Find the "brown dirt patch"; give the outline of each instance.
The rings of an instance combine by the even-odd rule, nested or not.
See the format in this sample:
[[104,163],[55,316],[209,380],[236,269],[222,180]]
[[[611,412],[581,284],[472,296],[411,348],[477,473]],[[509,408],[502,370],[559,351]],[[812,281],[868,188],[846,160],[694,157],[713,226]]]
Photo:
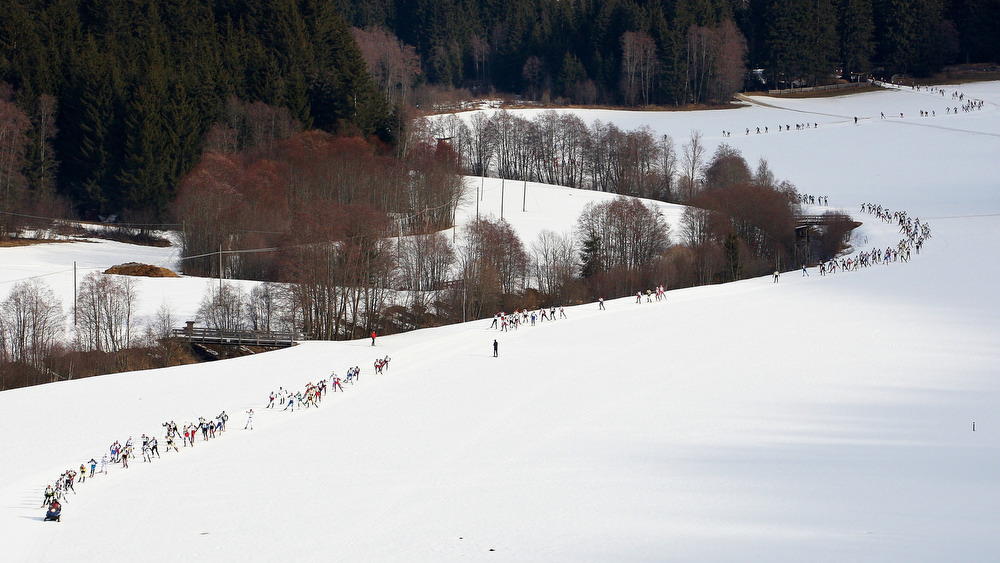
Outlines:
[[29,246],[39,244],[69,242],[64,240],[45,239],[25,238],[9,238],[11,239],[0,240],[0,248]]
[[170,269],[152,265],[131,262],[129,263],[114,266],[106,270],[104,274],[113,274],[134,276],[155,277],[181,277]]

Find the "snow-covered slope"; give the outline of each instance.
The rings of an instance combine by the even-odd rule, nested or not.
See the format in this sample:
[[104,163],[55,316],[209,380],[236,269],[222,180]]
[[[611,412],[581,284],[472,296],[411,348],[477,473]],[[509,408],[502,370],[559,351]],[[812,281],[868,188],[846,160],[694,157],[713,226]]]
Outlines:
[[[944,117],[931,93],[903,90],[819,100],[761,100],[769,104],[722,112],[587,114],[628,127],[644,122],[681,140],[690,129],[735,131],[729,141],[751,159],[766,155],[777,175],[854,213],[867,200],[929,220],[934,236],[914,260],[834,275],[786,273],[776,285],[770,278],[669,292],[664,302],[635,304],[632,298],[566,309],[569,318],[499,334],[482,321],[354,343],[306,343],[293,349],[213,364],[92,378],[0,393],[0,450],[7,454],[6,470],[0,474],[0,551],[7,560],[251,560],[434,561],[459,559],[517,561],[892,561],[991,560],[1000,549],[1000,485],[992,475],[1000,459],[1000,350],[992,240],[1000,230],[1000,198],[993,159],[1000,151],[1000,83],[960,86],[965,95],[987,100],[983,111]],[[160,423],[214,416],[224,409],[233,415],[227,434],[147,464],[137,461],[77,485],[59,524],[41,522],[41,490],[61,472],[105,451],[112,441],[162,431]],[[528,185],[527,212],[520,212],[522,191],[507,184],[504,216],[523,232],[573,223],[564,201],[589,195]],[[291,413],[263,409],[271,389],[301,387],[354,364],[364,370],[358,383],[325,398],[320,408]],[[820,123],[816,129],[740,137],[743,127],[808,120]],[[896,228],[859,214],[870,247],[897,242]],[[374,376],[372,360],[391,355],[391,370]],[[73,250],[83,263],[103,244]],[[11,280],[9,251],[4,249],[0,274]],[[254,430],[242,430],[248,408],[256,411]],[[921,109],[938,113],[934,118],[910,118]],[[881,121],[880,112],[906,115]]]

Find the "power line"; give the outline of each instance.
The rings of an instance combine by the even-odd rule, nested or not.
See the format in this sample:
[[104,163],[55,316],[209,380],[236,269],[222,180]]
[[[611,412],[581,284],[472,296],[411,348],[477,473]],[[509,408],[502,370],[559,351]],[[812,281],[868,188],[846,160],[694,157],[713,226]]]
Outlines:
[[74,270],[71,268],[63,270],[30,276],[22,278],[10,280],[0,280],[0,284],[13,283],[55,275],[67,272],[71,272]]
[[75,223],[86,226],[87,225],[114,227],[176,227],[183,226],[182,224],[170,223],[97,223],[85,221],[69,219],[40,216],[12,212],[0,211],[0,214],[11,216],[28,218],[45,220],[54,222]]
[[927,217],[924,219],[929,220],[954,219],[975,218],[992,217],[996,217],[1000,216],[1000,213],[995,213],[993,214],[981,214],[959,215],[949,216]]

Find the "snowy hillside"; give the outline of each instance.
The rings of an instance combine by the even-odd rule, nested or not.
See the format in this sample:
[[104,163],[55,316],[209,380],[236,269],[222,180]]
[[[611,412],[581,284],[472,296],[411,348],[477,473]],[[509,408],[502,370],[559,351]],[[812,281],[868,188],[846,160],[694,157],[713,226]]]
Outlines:
[[[913,260],[821,277],[816,271],[669,292],[665,301],[635,304],[632,298],[566,308],[568,318],[498,334],[486,320],[353,343],[306,343],[288,350],[211,364],[107,376],[0,393],[0,450],[7,453],[7,469],[0,474],[0,538],[5,559],[13,561],[175,560],[514,561],[984,561],[1000,553],[1000,483],[992,475],[1000,460],[1000,307],[993,281],[1000,272],[989,251],[1000,228],[1000,186],[995,159],[1000,152],[1000,82],[955,87],[986,104],[980,112],[942,115],[946,100],[929,92],[898,90],[819,100],[762,99],[745,109],[691,113],[586,112],[584,119],[613,120],[626,129],[643,123],[682,142],[691,129],[701,129],[714,150],[723,130],[751,162],[764,155],[777,175],[865,221],[857,242],[884,248],[900,240],[896,227],[857,213],[863,201],[882,204],[930,222],[933,237]],[[170,265],[171,255],[97,243],[0,250],[0,282],[69,268],[73,259],[91,268],[132,260]],[[109,444],[145,433],[161,437],[161,458],[149,464],[138,459],[75,486],[59,523],[42,523],[42,490],[62,472],[107,451]],[[504,216],[529,241],[539,229],[568,230],[588,193],[528,184],[522,213],[523,184],[505,184]],[[312,408],[293,412],[265,409],[268,393],[281,387],[297,390],[354,364],[362,367],[361,379]],[[224,409],[233,416],[225,436],[164,453],[161,422],[213,417]],[[184,311],[184,294],[202,290],[205,280],[167,280],[142,288],[152,310],[165,298]],[[499,214],[499,180],[487,180],[479,212]],[[775,134],[774,125],[807,120],[819,127]],[[61,274],[46,277],[63,294],[72,285]],[[372,361],[392,357],[389,371],[373,375]],[[746,136],[738,132],[767,124],[772,133]],[[243,430],[247,409],[255,409],[254,430]],[[462,208],[475,215],[475,200]]]

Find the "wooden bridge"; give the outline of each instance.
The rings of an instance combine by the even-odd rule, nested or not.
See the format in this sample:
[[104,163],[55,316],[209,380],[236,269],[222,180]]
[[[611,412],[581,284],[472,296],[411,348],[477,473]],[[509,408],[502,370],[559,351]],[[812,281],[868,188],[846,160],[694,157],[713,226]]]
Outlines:
[[[813,246],[814,241],[813,236],[815,228],[827,225],[838,215],[824,214],[822,215],[800,215],[795,218],[796,222],[795,232],[796,236],[795,259],[797,263],[808,263],[813,261],[816,257]],[[855,223],[856,228],[861,223]],[[850,235],[849,231],[846,236]]]
[[829,221],[830,217],[826,215],[798,215],[796,218],[796,224],[798,228],[809,226],[825,225]]
[[228,331],[206,328],[195,328],[189,323],[187,327],[180,329],[173,329],[171,335],[175,338],[183,339],[192,343],[240,346],[289,347],[293,345],[298,341],[308,339],[305,335],[298,333],[262,331]]

